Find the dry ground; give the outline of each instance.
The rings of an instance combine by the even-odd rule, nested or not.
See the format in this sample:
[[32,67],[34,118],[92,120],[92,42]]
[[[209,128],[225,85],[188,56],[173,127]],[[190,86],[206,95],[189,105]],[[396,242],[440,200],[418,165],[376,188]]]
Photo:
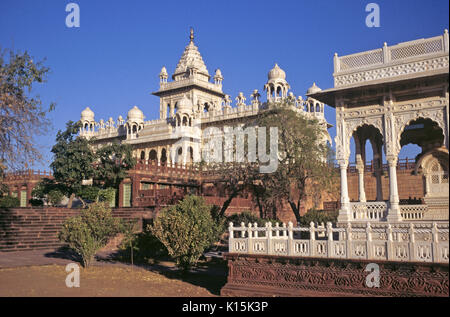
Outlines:
[[[5,268],[0,269],[0,296],[70,296],[84,296],[88,297],[99,296],[157,296],[172,297],[181,296],[185,297],[206,296],[213,296],[217,291],[213,288],[211,293],[207,288],[195,285],[202,285],[202,283],[195,283],[196,277],[191,275],[184,278],[150,271],[136,266],[133,270],[129,267],[105,266],[93,266],[87,269],[80,268],[80,288],[68,288],[65,284],[67,273],[64,265],[44,265],[27,267]],[[202,275],[202,279],[209,278]]]

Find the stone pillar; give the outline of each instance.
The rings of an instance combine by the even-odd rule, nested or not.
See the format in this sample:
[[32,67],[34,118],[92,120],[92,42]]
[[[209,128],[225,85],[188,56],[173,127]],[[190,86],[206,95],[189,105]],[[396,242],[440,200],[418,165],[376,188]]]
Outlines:
[[397,165],[397,157],[388,157],[387,159],[389,167],[389,191],[390,195],[389,202],[390,202],[388,212],[387,218],[388,222],[394,222],[403,221],[400,213],[399,200],[396,169]]
[[365,166],[364,162],[361,157],[361,155],[357,155],[356,162],[357,165],[356,165],[358,173],[358,190],[359,196],[358,198],[359,202],[366,202],[366,196],[364,186],[364,170]]
[[338,218],[338,222],[346,222],[350,221],[350,203],[348,194],[348,190],[347,173],[348,162],[340,159],[339,163],[341,180],[341,209],[340,207]]

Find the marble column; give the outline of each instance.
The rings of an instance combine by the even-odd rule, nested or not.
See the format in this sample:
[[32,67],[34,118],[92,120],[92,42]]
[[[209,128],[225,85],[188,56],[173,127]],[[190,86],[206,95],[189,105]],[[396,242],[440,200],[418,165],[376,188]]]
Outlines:
[[339,162],[341,181],[341,209],[340,207],[338,218],[338,222],[346,222],[350,221],[351,216],[350,213],[350,202],[348,193],[348,189],[347,172],[348,162],[346,161],[341,161]]
[[397,157],[391,157],[387,159],[389,167],[389,189],[390,195],[389,202],[389,206],[387,218],[388,222],[394,222],[403,221],[400,213],[399,200],[398,189],[396,169],[397,165]]

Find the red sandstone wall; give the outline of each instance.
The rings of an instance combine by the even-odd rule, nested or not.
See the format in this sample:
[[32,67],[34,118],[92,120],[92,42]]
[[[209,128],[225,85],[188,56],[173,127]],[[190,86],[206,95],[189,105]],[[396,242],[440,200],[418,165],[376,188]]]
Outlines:
[[[417,198],[424,198],[424,191],[423,176],[419,175],[413,175],[411,170],[397,170],[397,176],[399,199]],[[364,178],[366,198],[368,201],[375,200],[376,196],[376,179],[372,172],[366,172]],[[349,196],[351,201],[358,201],[358,173],[348,173],[348,182]],[[389,200],[389,178],[386,172],[382,177],[383,200]]]

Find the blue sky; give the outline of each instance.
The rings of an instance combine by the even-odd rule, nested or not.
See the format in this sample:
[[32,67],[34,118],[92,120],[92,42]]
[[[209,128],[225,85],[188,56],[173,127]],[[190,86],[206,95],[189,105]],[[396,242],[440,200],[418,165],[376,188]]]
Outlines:
[[[323,89],[332,87],[333,58],[334,52],[343,55],[381,47],[385,41],[389,46],[401,42],[443,34],[449,20],[449,4],[447,0],[412,1],[408,0],[372,1],[348,0],[282,1],[248,1],[183,1],[55,0],[1,0],[0,5],[0,47],[29,52],[37,60],[45,58],[52,71],[46,84],[35,88],[45,103],[57,102],[56,110],[50,114],[54,126],[49,134],[37,139],[47,161],[34,167],[47,169],[52,157],[50,151],[58,129],[63,129],[68,120],[78,120],[83,109],[88,106],[95,112],[96,119],[123,116],[135,105],[143,110],[147,120],[159,118],[159,99],[149,93],[157,90],[159,85],[158,73],[163,65],[172,74],[188,40],[190,26],[195,28],[195,41],[211,74],[219,67],[224,77],[223,90],[234,99],[241,90],[248,99],[254,88],[262,91],[269,71],[276,61],[285,71],[293,94],[304,96],[307,89],[314,82]],[[380,28],[368,28],[365,24],[366,15],[365,8],[369,2],[376,2],[380,8]],[[67,28],[65,6],[72,1],[80,6],[80,28]],[[335,124],[334,108],[327,107],[325,115],[330,124]],[[415,156],[412,147],[400,155]],[[334,137],[336,131],[332,128],[329,133]]]

